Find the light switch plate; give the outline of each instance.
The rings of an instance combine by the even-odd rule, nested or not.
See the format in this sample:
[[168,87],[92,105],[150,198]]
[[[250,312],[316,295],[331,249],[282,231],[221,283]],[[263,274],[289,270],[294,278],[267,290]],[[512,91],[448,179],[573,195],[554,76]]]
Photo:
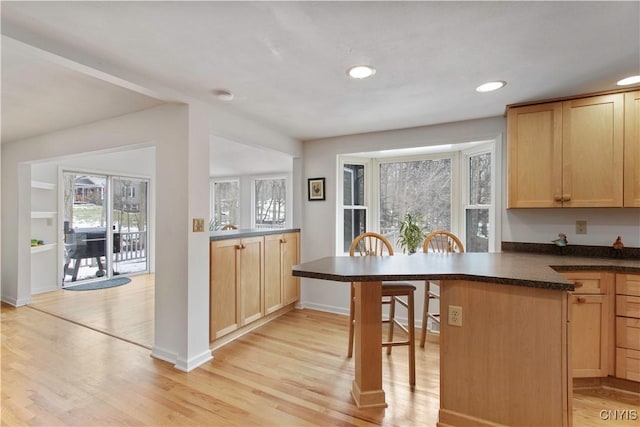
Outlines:
[[204,232],[204,219],[202,218],[194,218],[193,221],[193,232]]

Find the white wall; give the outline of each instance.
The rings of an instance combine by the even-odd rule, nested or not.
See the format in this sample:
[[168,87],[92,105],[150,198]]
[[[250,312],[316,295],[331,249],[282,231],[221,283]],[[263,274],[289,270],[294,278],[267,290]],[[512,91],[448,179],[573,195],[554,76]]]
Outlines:
[[[303,181],[310,177],[326,177],[327,197],[326,202],[308,202],[303,195],[303,205],[301,258],[303,262],[335,255],[335,226],[337,181],[337,155],[341,154],[444,144],[452,144],[497,138],[502,141],[502,174],[501,221],[502,241],[549,243],[560,232],[567,233],[570,243],[585,245],[610,245],[619,234],[627,246],[640,247],[640,209],[528,209],[506,210],[506,121],[503,116],[484,119],[391,131],[346,136],[305,142],[303,154]],[[301,279],[302,306],[340,313],[348,313],[348,284],[310,279]],[[575,236],[575,223],[577,219],[588,220],[588,235]],[[421,313],[422,286],[418,286],[416,313]]]

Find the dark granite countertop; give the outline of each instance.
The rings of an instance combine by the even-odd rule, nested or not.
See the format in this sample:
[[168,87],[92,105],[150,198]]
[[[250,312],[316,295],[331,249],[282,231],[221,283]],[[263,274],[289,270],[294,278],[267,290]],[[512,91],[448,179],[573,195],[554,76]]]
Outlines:
[[381,257],[352,257],[344,256],[324,258],[292,267],[294,276],[348,282],[359,281],[434,280],[460,280],[479,281],[500,284],[533,287],[564,291],[574,289],[570,281],[564,278],[558,271],[586,270],[602,270],[640,274],[640,260],[623,260],[600,258],[557,256],[552,255],[504,252],[500,253],[423,254],[400,255]]
[[301,230],[298,228],[289,228],[285,229],[243,229],[219,231],[215,231],[210,233],[210,241],[226,240],[231,239],[241,238],[262,236],[267,235],[289,233],[294,232],[298,232]]

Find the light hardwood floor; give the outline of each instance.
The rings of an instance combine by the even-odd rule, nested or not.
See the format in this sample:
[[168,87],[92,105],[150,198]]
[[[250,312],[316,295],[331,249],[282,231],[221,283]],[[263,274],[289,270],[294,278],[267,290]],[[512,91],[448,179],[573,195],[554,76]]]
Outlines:
[[[214,360],[187,374],[176,370],[170,364],[151,358],[148,349],[134,342],[144,340],[139,312],[130,307],[146,307],[138,299],[153,301],[132,283],[118,290],[120,308],[108,307],[114,293],[101,291],[81,292],[59,291],[61,302],[52,295],[39,295],[32,306],[17,308],[2,305],[0,424],[4,426],[32,425],[37,426],[207,425],[268,426],[341,425],[436,426],[439,401],[439,346],[431,343],[426,350],[418,348],[416,356],[417,384],[414,392],[409,388],[406,347],[395,348],[391,357],[383,356],[384,384],[389,408],[360,411],[352,402],[349,391],[354,372],[353,361],[345,357],[348,331],[346,317],[310,310],[295,310],[215,351]],[[639,395],[605,390],[581,390],[574,393],[574,426],[638,426],[638,421],[600,419],[600,410],[640,410]],[[91,329],[82,325],[82,310],[87,312]],[[65,320],[64,306],[74,317],[72,322]],[[100,307],[112,313],[100,315],[94,312]],[[142,285],[152,294],[152,280]],[[126,326],[126,317],[131,316],[135,327]],[[145,324],[152,336],[152,324],[149,319]]]

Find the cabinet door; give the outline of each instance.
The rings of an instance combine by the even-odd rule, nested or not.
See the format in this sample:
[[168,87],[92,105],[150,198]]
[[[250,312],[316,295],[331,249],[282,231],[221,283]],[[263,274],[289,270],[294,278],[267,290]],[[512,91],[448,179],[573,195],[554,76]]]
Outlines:
[[507,113],[508,125],[508,208],[538,208],[561,207],[562,179],[562,103],[556,102],[522,107],[510,108]]
[[609,368],[608,325],[609,313],[605,295],[580,295],[576,294],[571,297],[571,333],[572,367],[573,377],[607,377]]
[[625,93],[625,126],[624,149],[624,207],[640,207],[640,90],[635,92]]
[[284,236],[286,241],[282,243],[282,274],[284,298],[284,304],[286,305],[299,300],[299,278],[292,275],[292,266],[299,264],[299,233],[289,233]]
[[640,275],[634,274],[616,274],[616,294],[636,296],[640,296]]
[[613,94],[572,100],[563,102],[563,133],[562,142],[563,176],[562,180],[563,186],[562,198],[564,207],[621,207],[623,199],[623,164],[624,98],[623,94]]
[[261,235],[260,237],[242,239],[241,243],[239,267],[239,288],[241,304],[240,307],[240,324],[245,325],[263,316],[263,306],[262,302],[263,290],[263,252],[264,239]]
[[265,236],[265,313],[270,313],[282,307],[283,303],[282,270],[281,245],[284,235],[279,234],[275,235],[269,235]]
[[237,329],[239,321],[238,304],[237,274],[239,239],[210,242],[210,341]]

